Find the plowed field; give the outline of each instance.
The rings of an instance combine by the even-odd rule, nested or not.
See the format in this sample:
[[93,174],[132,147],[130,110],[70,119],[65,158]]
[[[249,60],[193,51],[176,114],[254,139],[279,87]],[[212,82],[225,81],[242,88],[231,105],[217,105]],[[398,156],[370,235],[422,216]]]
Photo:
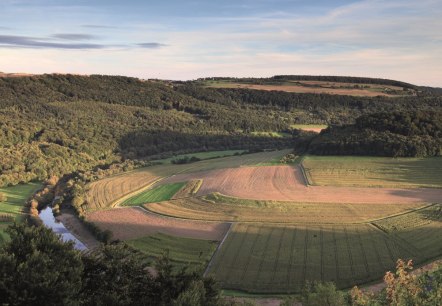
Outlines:
[[209,172],[177,175],[164,181],[168,183],[196,179],[202,179],[203,183],[197,195],[204,195],[215,192],[239,198],[262,200],[287,201],[323,203],[355,203],[373,204],[428,203],[438,202],[442,197],[442,189],[419,188],[409,189],[391,188],[345,187],[321,186],[307,186],[300,168],[287,166],[270,166],[266,167],[246,167],[217,170]]
[[163,217],[149,213],[139,208],[122,208],[120,209],[104,210],[91,213],[88,216],[88,221],[95,222],[102,230],[109,230],[114,234],[113,238],[123,240],[132,239],[160,233],[180,237],[213,240],[221,240],[228,229],[230,225],[225,223],[194,221]]

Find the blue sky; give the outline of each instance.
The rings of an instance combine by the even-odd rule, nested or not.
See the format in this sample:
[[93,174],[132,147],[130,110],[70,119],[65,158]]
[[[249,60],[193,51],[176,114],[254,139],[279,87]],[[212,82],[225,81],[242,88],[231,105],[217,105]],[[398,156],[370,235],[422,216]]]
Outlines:
[[0,71],[38,73],[118,74],[144,78],[189,79],[211,76],[252,76],[261,77],[283,74],[347,75],[392,78],[423,85],[442,86],[442,0],[411,1],[407,0],[371,0],[355,1],[333,0],[306,1],[300,0],[239,0],[233,1],[171,0],[156,1],[128,0],[0,0]]

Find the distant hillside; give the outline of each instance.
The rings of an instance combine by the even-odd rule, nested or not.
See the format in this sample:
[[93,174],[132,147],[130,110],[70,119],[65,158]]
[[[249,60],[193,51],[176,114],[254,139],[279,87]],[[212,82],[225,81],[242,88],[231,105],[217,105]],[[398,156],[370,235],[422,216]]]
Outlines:
[[[389,97],[361,97],[321,94],[306,94],[245,89],[207,88],[202,81],[184,82],[174,82],[157,80],[145,81],[129,77],[96,75],[86,76],[56,74],[15,77],[0,77],[0,185],[15,184],[36,179],[41,180],[54,174],[61,175],[80,170],[87,170],[129,160],[144,160],[179,153],[211,150],[234,149],[244,149],[257,150],[290,147],[304,135],[290,128],[294,124],[352,124],[359,116],[382,111],[389,112],[398,110],[419,111],[442,109],[442,97],[429,95]],[[276,134],[255,132],[282,132],[290,137],[271,137]]]
[[418,111],[416,112],[404,112],[378,113],[362,116],[356,120],[355,124],[334,127],[330,127],[319,134],[311,143],[309,149],[309,153],[320,155],[369,155],[380,156],[409,157],[442,156],[442,111]]

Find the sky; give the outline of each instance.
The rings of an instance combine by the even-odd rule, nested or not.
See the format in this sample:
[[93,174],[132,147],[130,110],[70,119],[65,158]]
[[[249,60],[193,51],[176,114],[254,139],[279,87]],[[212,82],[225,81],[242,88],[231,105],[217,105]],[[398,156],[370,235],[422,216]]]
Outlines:
[[356,1],[332,0],[144,0],[0,0],[0,72],[99,74],[122,75],[144,78],[184,80],[216,76],[249,77],[267,77],[279,74],[336,75],[390,78],[421,85],[442,87],[442,0],[360,0]]

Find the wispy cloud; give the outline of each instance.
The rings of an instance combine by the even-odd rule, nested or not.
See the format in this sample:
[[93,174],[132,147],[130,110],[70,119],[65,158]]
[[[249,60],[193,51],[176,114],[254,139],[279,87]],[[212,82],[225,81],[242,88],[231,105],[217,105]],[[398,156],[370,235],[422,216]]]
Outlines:
[[95,29],[116,29],[119,27],[115,26],[105,25],[89,24],[84,24],[86,25],[82,25],[80,26],[84,28]]
[[151,49],[155,49],[167,46],[168,45],[160,43],[152,42],[149,42],[145,43],[139,43],[136,45],[142,48]]
[[6,35],[0,35],[0,47],[11,47],[34,48],[43,48],[66,49],[102,49],[106,47],[105,45],[89,43],[61,43],[48,41],[47,39],[42,39],[31,37],[22,36]]
[[70,33],[56,33],[58,34],[53,34],[51,37],[58,39],[65,40],[77,41],[88,40],[96,39],[97,37],[93,35],[88,34]]

